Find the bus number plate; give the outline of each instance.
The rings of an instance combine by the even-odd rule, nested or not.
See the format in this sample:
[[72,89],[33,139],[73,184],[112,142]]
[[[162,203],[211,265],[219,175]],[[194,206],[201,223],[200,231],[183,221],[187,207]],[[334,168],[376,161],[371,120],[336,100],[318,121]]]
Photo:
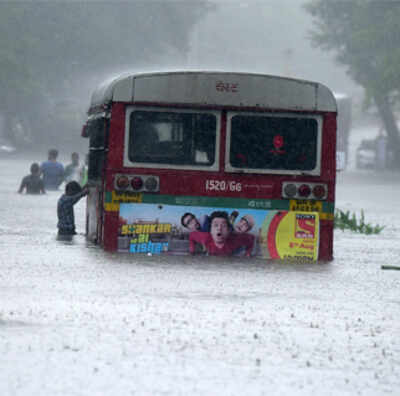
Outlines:
[[206,180],[206,186],[205,184],[206,191],[219,191],[224,192],[228,191],[233,192],[238,192],[242,191],[242,184],[234,181],[216,180],[211,180],[213,179],[210,180]]

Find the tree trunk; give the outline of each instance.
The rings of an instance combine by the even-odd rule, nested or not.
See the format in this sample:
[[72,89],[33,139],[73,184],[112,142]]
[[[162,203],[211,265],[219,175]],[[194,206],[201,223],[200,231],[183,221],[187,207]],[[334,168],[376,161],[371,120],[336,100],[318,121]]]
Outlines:
[[399,129],[396,122],[393,112],[392,108],[387,97],[379,94],[375,94],[374,99],[378,109],[378,111],[383,122],[388,138],[388,144],[391,149],[393,157],[390,165],[397,169],[400,169],[400,138]]

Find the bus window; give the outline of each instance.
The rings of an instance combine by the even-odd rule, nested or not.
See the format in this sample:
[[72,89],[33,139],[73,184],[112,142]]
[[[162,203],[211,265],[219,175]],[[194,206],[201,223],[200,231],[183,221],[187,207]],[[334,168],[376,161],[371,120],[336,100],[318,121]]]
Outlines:
[[280,171],[301,171],[306,172],[315,170],[318,163],[319,124],[317,119],[309,117],[300,117],[261,115],[233,115],[231,119],[229,158],[230,166],[235,170]]
[[217,120],[215,114],[183,112],[151,111],[134,110],[130,115],[129,130],[128,157],[131,162],[149,164],[164,164],[182,166],[212,166],[215,162],[216,142]]

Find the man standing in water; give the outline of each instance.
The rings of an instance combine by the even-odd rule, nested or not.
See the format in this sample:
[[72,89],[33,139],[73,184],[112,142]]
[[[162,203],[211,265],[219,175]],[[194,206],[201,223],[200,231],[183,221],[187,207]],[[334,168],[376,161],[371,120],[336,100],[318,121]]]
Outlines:
[[58,154],[58,150],[54,149],[50,149],[48,153],[48,160],[41,164],[40,171],[43,177],[44,186],[46,190],[58,190],[59,186],[60,186],[64,179],[64,168],[62,164],[57,161]]
[[80,167],[79,155],[76,151],[71,154],[71,163],[66,166],[65,169],[65,182],[67,183],[70,181],[76,181],[80,182],[80,178],[82,169],[81,165]]
[[27,194],[45,194],[44,185],[42,178],[40,176],[40,168],[38,163],[33,163],[30,168],[31,174],[24,177],[22,180],[18,193],[22,193],[25,189]]

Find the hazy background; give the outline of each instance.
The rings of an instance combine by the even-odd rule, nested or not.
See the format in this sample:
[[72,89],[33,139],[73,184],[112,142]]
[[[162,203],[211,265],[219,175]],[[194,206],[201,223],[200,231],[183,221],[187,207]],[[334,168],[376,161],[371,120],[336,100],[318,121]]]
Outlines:
[[312,20],[302,6],[303,0],[241,1],[237,0],[185,1],[83,1],[33,1],[0,1],[0,87],[3,93],[0,103],[0,140],[21,148],[35,149],[45,153],[49,145],[68,151],[82,149],[80,130],[85,119],[92,90],[106,78],[129,70],[210,69],[267,73],[314,80],[324,83],[334,91],[352,95],[355,122],[364,117],[361,108],[364,90],[349,79],[344,68],[337,65],[330,55],[312,47],[309,38]]
[[303,8],[304,0],[271,0],[263,1],[215,0],[216,10],[208,14],[194,26],[190,39],[190,50],[188,56],[188,66],[193,67],[206,67],[260,72],[314,80],[324,83],[333,90],[353,94],[359,94],[360,90],[346,75],[344,68],[337,65],[331,56],[311,46],[309,38],[309,32],[312,26],[312,18]]

